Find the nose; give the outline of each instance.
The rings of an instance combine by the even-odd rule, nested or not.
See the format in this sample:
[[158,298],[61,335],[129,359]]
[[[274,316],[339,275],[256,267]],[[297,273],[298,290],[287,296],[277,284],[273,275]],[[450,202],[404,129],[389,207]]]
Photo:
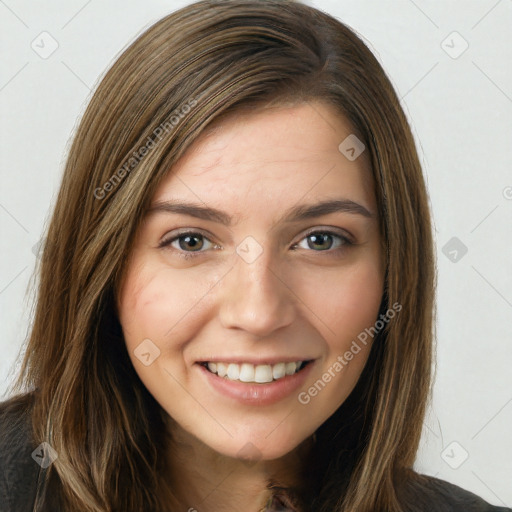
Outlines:
[[241,329],[259,337],[265,337],[270,335],[275,331],[292,323],[296,314],[296,298],[293,293],[293,283],[287,282],[290,278],[279,271],[277,265],[272,265],[271,257],[264,252],[255,261],[248,263],[238,256],[234,266],[221,282],[219,315],[222,327]]

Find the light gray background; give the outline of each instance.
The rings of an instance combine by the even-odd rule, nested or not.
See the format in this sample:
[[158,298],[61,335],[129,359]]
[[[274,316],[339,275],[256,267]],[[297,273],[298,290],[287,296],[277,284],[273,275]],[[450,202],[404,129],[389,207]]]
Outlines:
[[[494,504],[512,506],[512,336],[510,328],[512,316],[512,223],[512,65],[512,0],[453,1],[431,0],[317,0],[310,3],[334,15],[357,30],[379,58],[398,91],[414,130],[428,183],[436,230],[438,265],[438,366],[433,402],[427,420],[416,469],[470,489]],[[190,2],[183,1],[55,0],[42,3],[19,0],[0,1],[1,66],[0,70],[1,154],[0,228],[1,232],[0,303],[2,334],[0,342],[0,395],[12,380],[12,369],[27,332],[30,315],[27,287],[36,261],[34,253],[58,187],[71,134],[93,88],[113,59],[145,28],[169,12]],[[53,39],[59,44],[55,52],[43,59],[30,45],[42,53],[50,51]]]

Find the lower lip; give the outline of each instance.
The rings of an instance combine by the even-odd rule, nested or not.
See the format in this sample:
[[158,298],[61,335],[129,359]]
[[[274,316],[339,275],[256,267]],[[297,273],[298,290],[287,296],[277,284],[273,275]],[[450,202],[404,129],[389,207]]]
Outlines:
[[244,383],[240,381],[233,381],[215,374],[211,372],[202,365],[198,364],[199,369],[206,378],[208,383],[213,389],[222,394],[243,404],[258,405],[270,405],[278,402],[289,396],[295,391],[301,387],[309,374],[315,361],[311,361],[305,367],[295,374],[267,383],[258,384],[254,383]]

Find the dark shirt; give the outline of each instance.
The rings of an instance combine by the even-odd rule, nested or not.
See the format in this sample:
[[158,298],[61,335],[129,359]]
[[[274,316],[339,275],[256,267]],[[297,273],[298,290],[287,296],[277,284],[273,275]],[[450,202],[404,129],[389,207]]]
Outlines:
[[[43,460],[41,448],[37,447],[31,437],[30,416],[28,400],[12,399],[0,404],[0,512],[57,512],[59,508],[50,492],[46,493],[43,484],[45,470],[38,461]],[[435,478],[428,478],[418,494],[415,509],[428,512],[512,512],[510,508],[492,506],[477,496],[457,486]],[[285,500],[276,495],[267,511],[290,511]],[[435,509],[431,503],[436,503]]]

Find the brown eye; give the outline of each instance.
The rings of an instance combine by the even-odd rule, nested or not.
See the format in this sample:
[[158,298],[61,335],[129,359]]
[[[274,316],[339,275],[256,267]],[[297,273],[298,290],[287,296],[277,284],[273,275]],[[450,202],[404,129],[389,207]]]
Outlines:
[[332,235],[326,234],[312,234],[307,236],[308,244],[309,248],[314,249],[327,250],[331,248],[333,244],[333,239]]
[[159,247],[173,252],[178,256],[188,259],[200,255],[210,249],[217,249],[219,246],[211,242],[206,236],[199,232],[191,231],[186,231],[184,232],[167,235],[160,243]]
[[328,231],[316,231],[308,234],[297,246],[304,249],[311,249],[316,252],[320,252],[338,249],[345,245],[353,245],[347,237]]
[[180,249],[185,251],[189,251],[196,252],[201,250],[204,245],[204,239],[202,235],[196,234],[193,235],[187,234],[186,235],[182,235],[176,238]]

